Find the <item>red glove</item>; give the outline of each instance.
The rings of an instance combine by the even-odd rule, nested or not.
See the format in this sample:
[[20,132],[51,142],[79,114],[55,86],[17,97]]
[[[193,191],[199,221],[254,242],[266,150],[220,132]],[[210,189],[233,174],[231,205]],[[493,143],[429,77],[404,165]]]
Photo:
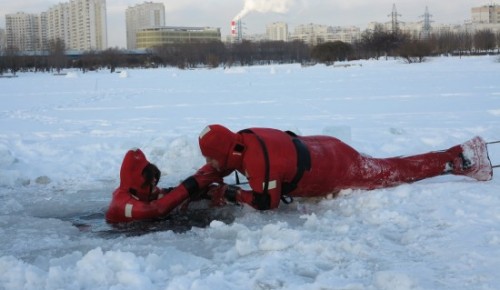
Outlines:
[[179,207],[181,212],[186,212],[189,208],[190,203],[194,201],[206,200],[210,200],[209,192],[213,189],[219,187],[219,185],[211,184],[213,185],[209,185],[206,189],[199,190],[199,192],[198,193],[193,195],[188,199],[180,206]]
[[224,196],[227,186],[225,185],[220,185],[209,190],[207,194],[211,197],[211,206],[216,207],[220,207],[226,205],[226,200]]
[[223,184],[223,185],[216,186],[209,190],[207,194],[211,197],[211,205],[215,207],[218,207],[226,205],[228,201],[233,203],[237,203],[237,196],[239,193],[240,188],[236,186]]
[[199,188],[202,189],[213,183],[217,183],[222,184],[223,182],[223,177],[220,172],[219,172],[213,167],[209,164],[206,164],[198,170],[193,176],[195,178]]

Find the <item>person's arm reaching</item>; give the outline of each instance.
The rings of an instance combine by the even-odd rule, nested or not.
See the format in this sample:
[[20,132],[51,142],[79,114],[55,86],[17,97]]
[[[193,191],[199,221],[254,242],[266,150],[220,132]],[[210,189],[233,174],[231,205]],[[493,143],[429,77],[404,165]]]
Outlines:
[[157,199],[148,202],[140,200],[126,193],[128,197],[124,200],[113,202],[111,207],[108,211],[107,216],[107,221],[111,223],[116,223],[147,219],[152,219],[162,217],[169,214],[170,212],[189,198],[195,199],[204,190],[211,184],[215,182],[223,181],[219,174],[212,166],[206,165],[201,168],[193,175],[187,178],[176,187],[169,189],[162,189],[156,188],[155,191],[160,191]]

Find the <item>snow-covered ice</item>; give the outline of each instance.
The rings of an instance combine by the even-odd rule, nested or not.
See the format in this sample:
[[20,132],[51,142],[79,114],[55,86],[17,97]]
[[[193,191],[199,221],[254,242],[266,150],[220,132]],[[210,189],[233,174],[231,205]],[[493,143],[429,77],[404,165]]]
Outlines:
[[[409,65],[397,60],[359,61],[348,67],[284,65],[188,70],[169,68],[149,70],[129,69],[117,73],[65,71],[65,76],[35,73],[20,73],[18,78],[0,78],[0,289],[365,289],[500,289],[500,184],[497,169],[491,182],[477,182],[466,177],[442,176],[392,188],[369,191],[345,190],[335,199],[299,199],[274,211],[263,212],[232,206],[212,211],[199,210],[208,217],[204,226],[180,231],[152,228],[135,235],[113,230],[101,220],[113,190],[118,184],[121,161],[128,148],[139,147],[162,171],[161,186],[174,186],[204,163],[197,144],[197,134],[209,123],[221,123],[234,130],[259,126],[291,130],[304,135],[327,134],[338,136],[362,152],[379,157],[413,154],[448,148],[478,135],[489,141],[500,140],[500,64],[495,56],[430,58],[426,63]],[[493,162],[500,163],[500,147],[491,145],[490,156]],[[92,224],[91,228],[73,226],[75,221]]]

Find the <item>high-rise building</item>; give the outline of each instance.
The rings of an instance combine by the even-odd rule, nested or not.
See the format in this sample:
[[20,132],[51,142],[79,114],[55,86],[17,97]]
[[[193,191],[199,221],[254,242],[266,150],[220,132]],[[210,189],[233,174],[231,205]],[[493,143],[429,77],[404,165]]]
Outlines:
[[6,15],[6,46],[12,48],[18,49],[20,51],[37,51],[41,50],[45,47],[46,33],[46,15],[43,13],[39,15],[37,14],[30,14],[19,12],[18,13]]
[[6,34],[5,29],[0,28],[0,51],[5,49],[6,45]]
[[70,12],[68,3],[60,3],[53,6],[47,11],[47,37],[49,41],[53,41],[57,39],[63,40],[67,48],[70,44]]
[[46,12],[39,14],[28,14],[20,12],[16,14],[10,14],[6,16],[6,30],[7,46],[15,47],[22,51],[36,51],[47,50],[49,42],[58,39],[63,40],[67,49],[84,51],[89,50],[103,50],[107,48],[107,30],[106,7],[106,0],[71,0],[70,2],[57,4],[52,7]]
[[127,8],[126,13],[126,27],[127,45],[127,49],[137,49],[137,32],[145,29],[152,28],[156,28],[165,26],[165,7],[163,3],[144,2],[146,3],[136,5],[132,7]]
[[69,3],[69,44],[66,45],[70,49],[83,51],[88,50],[103,50],[107,48],[107,29],[106,6],[106,0],[71,0]]
[[500,5],[488,5],[480,7],[475,7],[471,8],[471,13],[472,21],[466,25],[468,31],[472,31],[472,32],[484,30],[488,30],[496,33],[500,33]]
[[472,23],[477,24],[500,24],[500,5],[488,5],[480,7],[475,7],[471,8]]
[[267,38],[268,40],[277,41],[288,41],[289,37],[288,32],[288,27],[287,23],[283,22],[274,22],[276,23],[268,24],[266,27],[266,32]]

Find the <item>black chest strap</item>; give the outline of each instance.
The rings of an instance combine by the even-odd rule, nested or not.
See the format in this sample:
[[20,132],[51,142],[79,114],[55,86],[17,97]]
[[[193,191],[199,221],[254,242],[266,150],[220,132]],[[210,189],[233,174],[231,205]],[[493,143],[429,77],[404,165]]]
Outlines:
[[291,192],[296,189],[305,171],[309,171],[311,168],[311,159],[309,151],[307,147],[302,140],[297,137],[292,137],[292,141],[295,147],[297,156],[297,166],[296,173],[294,177],[290,182],[286,183],[282,183],[282,196],[287,195]]

